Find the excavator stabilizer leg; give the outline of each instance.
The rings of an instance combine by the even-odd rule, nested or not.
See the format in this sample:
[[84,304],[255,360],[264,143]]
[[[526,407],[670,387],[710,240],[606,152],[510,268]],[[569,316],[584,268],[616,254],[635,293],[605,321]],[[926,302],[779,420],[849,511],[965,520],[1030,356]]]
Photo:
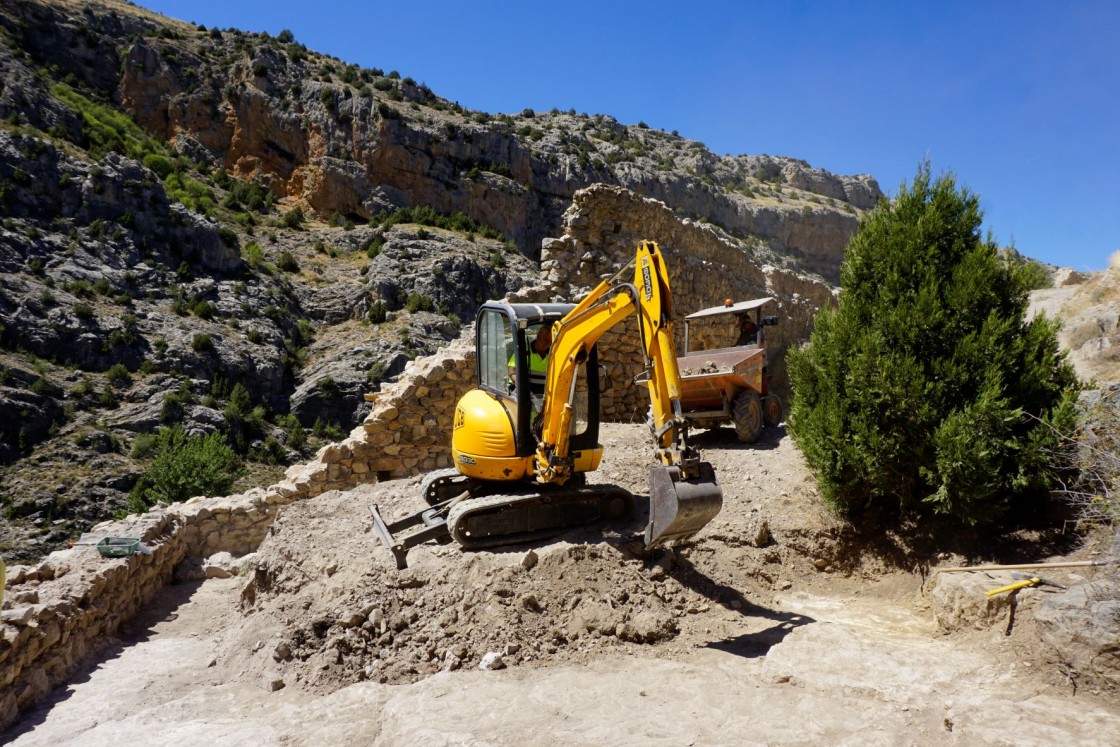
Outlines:
[[658,466],[650,470],[650,514],[644,537],[646,547],[651,548],[666,542],[689,538],[709,523],[721,510],[723,498],[722,490],[715,480],[714,471],[709,463],[703,462],[699,464],[698,477],[688,479],[682,478],[679,467]]

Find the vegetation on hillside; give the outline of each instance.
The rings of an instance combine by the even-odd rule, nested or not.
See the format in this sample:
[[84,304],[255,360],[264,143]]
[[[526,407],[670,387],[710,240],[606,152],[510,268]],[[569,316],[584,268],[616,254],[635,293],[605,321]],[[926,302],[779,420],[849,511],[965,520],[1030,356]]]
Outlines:
[[945,174],[933,180],[926,162],[892,202],[884,202],[863,220],[849,245],[842,269],[839,307],[821,311],[809,343],[789,356],[793,400],[790,428],[820,480],[824,495],[833,506],[851,513],[868,507],[918,509],[950,515],[970,524],[994,520],[1026,497],[1047,491],[1056,476],[1047,454],[1073,425],[1076,378],[1056,341],[1057,322],[1041,317],[1025,321],[1031,277],[1023,264],[1002,259],[992,239],[982,237],[979,199]]
[[181,427],[160,428],[151,446],[154,457],[132,491],[127,506],[132,511],[143,511],[157,502],[169,503],[182,501],[197,495],[228,495],[241,466],[240,461],[221,433],[188,437]]
[[1082,406],[1079,425],[1055,453],[1056,464],[1074,477],[1062,483],[1059,490],[1075,509],[1080,520],[1089,524],[1114,527],[1114,553],[1120,553],[1120,391],[1114,389],[1108,392],[1094,392]]

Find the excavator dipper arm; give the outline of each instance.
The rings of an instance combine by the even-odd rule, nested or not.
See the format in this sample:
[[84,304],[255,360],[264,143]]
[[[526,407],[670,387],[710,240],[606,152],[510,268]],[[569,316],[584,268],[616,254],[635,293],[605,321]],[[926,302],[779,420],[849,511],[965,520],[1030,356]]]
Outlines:
[[[701,462],[697,453],[687,445],[687,426],[680,409],[680,379],[673,340],[668,273],[657,243],[641,242],[634,260],[611,278],[602,282],[554,327],[542,415],[543,425],[535,459],[535,476],[539,483],[564,483],[571,474],[568,438],[572,419],[575,373],[591,348],[603,334],[637,312],[644,364],[649,374],[647,382],[656,433],[655,455],[661,466],[652,467],[650,478],[650,520],[645,537],[647,546],[690,536],[709,522],[722,507],[722,491],[716,483],[711,465]],[[615,284],[618,278],[631,267],[635,268],[632,282]]]

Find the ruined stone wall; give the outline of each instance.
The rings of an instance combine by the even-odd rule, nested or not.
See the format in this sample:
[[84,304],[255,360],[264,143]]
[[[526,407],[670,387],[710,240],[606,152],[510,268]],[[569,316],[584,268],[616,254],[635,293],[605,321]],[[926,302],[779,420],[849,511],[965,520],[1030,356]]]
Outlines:
[[226,552],[238,557],[254,551],[261,544],[281,505],[379,479],[402,477],[450,465],[449,446],[455,403],[474,383],[473,334],[469,334],[439,354],[412,362],[396,383],[387,386],[377,395],[370,417],[344,441],[322,448],[311,463],[290,468],[284,481],[265,489],[255,489],[245,494],[215,498],[198,497],[182,504],[155,507],[145,514],[96,526],[90,536],[140,537],[146,552],[121,559],[102,558],[93,546],[80,546],[53,553],[35,567],[11,567],[0,625],[0,729],[67,680],[84,660],[109,644],[120,626],[146,605],[186,562]]
[[[767,350],[774,388],[782,395],[789,394],[784,355],[789,346],[807,339],[815,315],[822,306],[833,302],[832,288],[819,279],[758,263],[751,253],[704,224],[682,219],[664,204],[613,186],[597,185],[577,193],[565,217],[564,237],[544,241],[542,263],[549,296],[559,299],[579,299],[602,280],[631,261],[640,240],[655,240],[663,252],[669,273],[677,344],[683,353],[683,317],[694,311],[723,303],[727,298],[737,301],[769,296],[777,299],[772,312],[781,317],[778,326],[767,328]],[[599,344],[600,361],[608,367],[614,387],[603,396],[603,418],[625,422],[644,420],[649,397],[641,387],[629,384],[642,368],[636,317],[603,336]],[[696,325],[691,332],[699,335],[704,348],[733,344],[737,334],[726,320]],[[618,280],[630,281],[632,269]]]
[[280,506],[294,497],[276,489],[256,489],[245,494],[219,498],[195,498],[185,503],[156,508],[145,514],[97,526],[90,536],[138,537],[143,551],[125,558],[103,558],[94,547],[81,545],[52,553],[35,567],[10,567],[0,627],[0,729],[15,720],[21,712],[45,697],[52,688],[65,682],[88,657],[111,644],[121,624],[131,618],[171,581],[176,568],[186,559],[207,557],[222,551],[240,556],[258,547]]

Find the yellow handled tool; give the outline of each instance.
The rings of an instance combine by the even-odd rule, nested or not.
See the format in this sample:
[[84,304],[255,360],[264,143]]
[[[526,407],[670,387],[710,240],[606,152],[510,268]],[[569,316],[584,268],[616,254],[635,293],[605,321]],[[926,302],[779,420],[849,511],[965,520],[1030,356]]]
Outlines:
[[1005,586],[990,590],[985,592],[987,596],[992,596],[1006,592],[1013,592],[1025,587],[1035,586],[1042,582],[1038,578],[1034,577],[1029,579],[1019,581]]
[[1047,579],[1016,571],[1012,571],[1011,576],[1020,580],[1006,586],[991,590],[986,592],[987,597],[1006,592],[1013,592],[1025,587],[1030,587],[1039,585],[1052,586],[1061,589],[1069,588],[1064,585]]

